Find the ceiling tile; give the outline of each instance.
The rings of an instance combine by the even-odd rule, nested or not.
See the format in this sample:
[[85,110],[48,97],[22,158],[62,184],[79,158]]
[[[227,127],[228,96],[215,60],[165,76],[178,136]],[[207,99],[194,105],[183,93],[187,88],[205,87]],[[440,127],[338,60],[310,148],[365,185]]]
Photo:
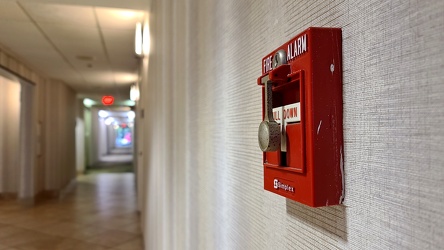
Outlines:
[[55,45],[63,54],[68,56],[68,57],[80,55],[85,56],[91,56],[97,58],[106,58],[104,52],[102,44],[98,41],[91,40],[87,41],[83,40],[84,41],[74,40],[69,41],[63,40],[53,40]]
[[45,73],[49,73],[54,72],[60,69],[72,69],[58,54],[52,53],[46,53],[42,54],[33,52],[35,53],[27,53],[23,55],[27,60],[28,62],[32,63],[36,67],[41,69],[45,69]]
[[89,61],[80,60],[75,58],[71,59],[70,58],[70,63],[79,71],[85,71],[104,70],[111,70],[111,66],[109,65],[107,61],[99,61],[95,60]]
[[46,3],[48,4],[56,2],[58,4],[74,5],[89,6],[97,6],[108,7],[119,8],[130,9],[147,10],[149,5],[146,1],[136,0],[81,0],[20,0],[20,2],[25,3],[33,3],[37,2],[42,3]]
[[97,72],[102,73],[106,73],[111,72],[111,68],[106,61],[101,63],[97,62],[91,62],[91,67],[89,67],[84,63],[79,63],[75,65],[77,70],[80,72],[86,73]]
[[105,43],[107,48],[111,64],[113,68],[117,68],[125,71],[137,69],[138,61],[139,61],[134,52],[134,30],[126,30],[106,29],[102,30],[104,37]]
[[137,73],[134,71],[126,72],[120,71],[122,72],[115,72],[114,75],[115,82],[118,84],[129,84],[133,83],[137,81],[138,77]]
[[58,69],[53,72],[52,73],[52,78],[56,79],[61,80],[69,84],[75,89],[75,86],[79,84],[81,84],[85,82],[81,75],[80,75],[75,71],[71,69]]
[[73,25],[88,26],[92,27],[96,26],[95,16],[92,7],[77,6],[65,5],[43,4],[39,3],[31,3],[27,2],[23,4],[25,9],[30,15],[37,23],[45,23],[62,24]]
[[[51,63],[44,63],[44,61],[38,60],[31,60],[30,63],[35,65],[34,68],[40,72],[44,72],[46,76],[50,76],[52,79],[56,79],[61,80],[68,83],[69,82],[76,82],[74,83],[84,82],[80,74],[79,74],[69,66],[63,61],[57,61],[55,60]],[[53,63],[57,63],[55,62],[59,62],[61,66],[54,67]]]
[[110,52],[115,51],[117,52],[122,51],[125,53],[131,52],[131,54],[134,54],[135,32],[134,30],[124,30],[112,29],[106,28],[108,29],[102,29],[102,31],[104,38],[106,46],[110,51]]
[[19,52],[26,49],[31,50],[51,50],[52,48],[50,44],[33,24],[29,22],[6,21],[2,21],[0,24],[0,43],[7,46],[15,51]]
[[13,2],[7,2],[3,1],[1,2],[0,15],[0,20],[5,20],[24,21],[29,21],[29,19],[15,1]]
[[47,36],[52,40],[65,40],[70,41],[74,40],[78,41],[87,40],[95,40],[100,41],[100,36],[98,28],[95,26],[83,26],[63,24],[59,24],[39,23],[39,25]]
[[100,8],[96,8],[96,12],[99,20],[99,24],[101,28],[105,28],[122,29],[134,30],[137,22],[141,22],[144,17],[144,12],[138,11],[128,10],[122,9]]
[[[1,1],[0,15],[0,44],[10,50],[34,69],[50,77],[65,82],[77,90],[89,92],[94,91],[101,93],[108,91],[127,95],[129,84],[137,80],[138,60],[134,53],[134,34],[136,22],[143,20],[144,12],[121,9],[101,8],[110,2],[124,4],[121,0],[102,0],[100,5],[97,0],[61,0],[56,4],[52,4],[52,0],[22,0],[18,1],[26,12],[23,12],[17,1]],[[78,58],[78,56],[92,57],[91,60],[83,58]],[[26,13],[33,19],[31,20],[27,17]],[[83,2],[85,6],[80,6]]]
[[88,72],[84,71],[81,73],[86,82],[98,84],[104,83],[102,84],[114,84],[114,79],[113,75],[111,71],[101,71],[95,70],[97,71],[92,71]]
[[119,69],[120,71],[127,72],[133,72],[137,71],[138,67],[138,61],[137,59],[131,60],[130,59],[124,60],[118,60],[116,57],[116,59],[111,61],[111,65],[113,68],[114,69]]

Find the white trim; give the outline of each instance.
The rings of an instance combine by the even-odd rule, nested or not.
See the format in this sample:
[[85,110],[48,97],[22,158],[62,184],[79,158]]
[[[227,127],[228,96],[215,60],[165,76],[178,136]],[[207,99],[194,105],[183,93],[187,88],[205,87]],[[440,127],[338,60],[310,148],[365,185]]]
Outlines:
[[0,76],[4,77],[12,81],[19,83],[21,83],[21,79],[12,73],[1,67],[0,68]]

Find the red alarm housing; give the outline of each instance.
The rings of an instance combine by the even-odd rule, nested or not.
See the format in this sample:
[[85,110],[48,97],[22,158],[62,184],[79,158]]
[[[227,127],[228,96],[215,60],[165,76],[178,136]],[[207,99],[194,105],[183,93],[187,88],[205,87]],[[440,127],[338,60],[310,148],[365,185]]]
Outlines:
[[259,144],[263,151],[264,183],[264,188],[269,191],[312,207],[317,207],[341,204],[344,197],[343,149],[342,60],[342,37],[340,28],[321,28],[311,27],[301,33],[266,56],[262,60],[262,74],[257,81],[258,85],[262,86],[262,110],[264,119],[259,129]]

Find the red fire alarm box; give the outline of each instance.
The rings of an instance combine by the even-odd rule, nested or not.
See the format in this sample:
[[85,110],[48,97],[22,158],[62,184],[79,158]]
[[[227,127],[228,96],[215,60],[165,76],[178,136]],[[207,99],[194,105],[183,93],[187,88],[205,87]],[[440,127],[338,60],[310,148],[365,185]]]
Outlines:
[[317,207],[341,204],[344,196],[343,149],[343,131],[342,122],[343,118],[342,93],[342,37],[340,28],[321,28],[311,27],[276,49],[262,59],[262,74],[256,82],[262,87],[262,104],[263,120],[260,125],[258,135],[260,148],[263,152],[264,180],[264,188],[269,191],[312,207]]

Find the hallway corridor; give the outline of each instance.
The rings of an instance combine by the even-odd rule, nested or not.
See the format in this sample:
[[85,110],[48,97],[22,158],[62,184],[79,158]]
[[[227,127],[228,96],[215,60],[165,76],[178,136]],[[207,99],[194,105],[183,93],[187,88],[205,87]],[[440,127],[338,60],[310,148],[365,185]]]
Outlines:
[[136,196],[134,184],[134,173],[96,173],[78,177],[75,190],[66,195],[63,199],[59,200],[41,202],[34,207],[28,208],[23,208],[14,201],[0,201],[0,250],[100,250],[104,249],[125,250],[143,250],[143,245],[136,205]]

